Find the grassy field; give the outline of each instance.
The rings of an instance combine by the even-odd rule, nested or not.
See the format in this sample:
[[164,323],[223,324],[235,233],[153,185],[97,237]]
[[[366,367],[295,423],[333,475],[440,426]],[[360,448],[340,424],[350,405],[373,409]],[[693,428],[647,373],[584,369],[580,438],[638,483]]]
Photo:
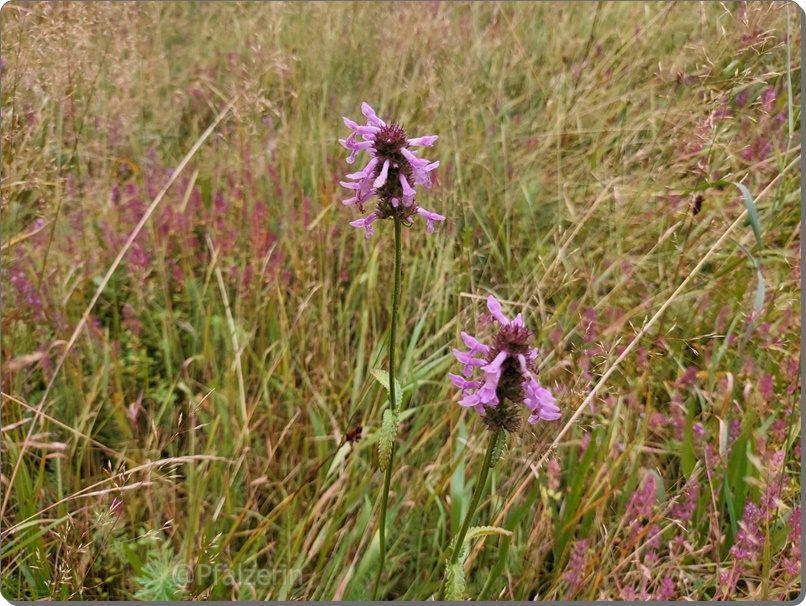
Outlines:
[[[383,599],[430,599],[438,593],[445,549],[467,510],[488,437],[476,412],[456,405],[461,395],[447,379],[462,332],[486,334],[478,319],[489,293],[498,297],[510,317],[520,311],[535,334],[541,382],[556,395],[562,419],[527,426],[510,437],[481,502],[477,522],[512,532],[475,541],[465,566],[468,597],[476,599],[794,599],[800,592],[800,257],[801,19],[797,6],[781,2],[419,3],[18,3],[2,9],[2,594],[9,599],[369,599],[378,556],[379,426],[388,400],[369,370],[386,367],[392,293],[393,224],[382,220],[371,240],[347,223],[358,218],[338,180],[353,170],[337,140],[348,135],[341,116],[359,119],[362,100],[415,135],[439,134],[427,157],[441,162],[431,189],[418,192],[420,204],[448,218],[428,235],[421,220],[403,233],[403,276],[397,348],[404,403],[390,498],[388,554],[380,594]],[[345,445],[345,436],[360,424],[364,439]]]

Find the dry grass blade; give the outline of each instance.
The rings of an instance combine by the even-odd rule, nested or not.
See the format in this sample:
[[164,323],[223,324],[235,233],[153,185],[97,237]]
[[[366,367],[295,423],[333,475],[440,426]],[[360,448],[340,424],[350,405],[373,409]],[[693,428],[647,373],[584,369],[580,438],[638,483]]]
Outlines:
[[[107,494],[110,490],[97,491],[96,489],[108,483],[127,479],[134,474],[166,466],[172,466],[201,461],[215,461],[224,462],[231,465],[232,461],[222,457],[206,455],[197,455],[193,456],[184,456],[168,458],[142,464],[131,469],[120,472],[83,488],[77,492],[47,506],[38,511],[36,515],[26,518],[3,530],[1,535],[8,535],[13,533],[22,525],[58,506],[76,499],[103,494]],[[115,491],[126,487],[116,486]],[[143,485],[138,482],[137,486]]]
[[7,242],[3,243],[0,250],[5,250],[15,246],[28,239],[34,236],[40,232],[51,223],[48,220],[47,222],[43,222],[40,226],[24,234],[22,234],[13,238]]
[[[79,438],[86,441],[110,455],[116,458],[125,457],[120,452],[108,447],[108,446],[97,441],[72,427],[65,424],[53,417],[43,412],[39,415],[55,425],[69,432]],[[27,410],[36,413],[37,408],[28,404],[25,402],[6,393],[1,393],[2,397],[10,399]],[[9,428],[4,426],[3,430],[4,432]],[[29,419],[25,422],[29,422],[33,419]],[[126,457],[127,460],[132,461],[130,458]]]
[[223,278],[217,262],[217,254],[209,234],[206,234],[206,242],[211,255],[211,259],[224,306],[231,337],[235,360],[235,367],[238,379],[239,397],[240,406],[243,425],[248,437],[248,427],[249,417],[246,405],[246,399],[243,375],[241,363],[241,350],[238,339],[236,328]]

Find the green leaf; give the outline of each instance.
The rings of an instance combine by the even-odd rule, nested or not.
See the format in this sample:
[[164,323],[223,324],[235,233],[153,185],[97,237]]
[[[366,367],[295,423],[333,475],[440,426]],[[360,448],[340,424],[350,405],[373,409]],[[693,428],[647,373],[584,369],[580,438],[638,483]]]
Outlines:
[[745,334],[744,341],[748,338],[753,331],[759,315],[764,305],[765,297],[765,283],[759,260],[754,256],[743,246],[737,242],[737,246],[741,249],[750,260],[754,266],[757,276],[757,283],[756,292],[754,298],[753,308],[756,313],[756,315],[749,324]]
[[[681,468],[686,478],[690,477],[696,465],[697,461],[694,444],[693,427],[693,414],[695,406],[688,406],[689,413],[684,430],[684,436],[681,448],[680,457]],[[661,478],[656,475],[656,481]]]
[[383,414],[383,418],[382,425],[380,430],[378,452],[379,458],[379,466],[382,471],[385,471],[390,461],[392,450],[396,439],[399,419],[397,413],[387,408]]
[[688,190],[691,193],[705,190],[711,188],[721,188],[727,185],[732,185],[738,188],[742,193],[749,215],[749,219],[759,247],[759,252],[763,249],[760,223],[756,206],[752,195],[745,185],[737,182],[719,180],[717,181],[704,183]]
[[33,520],[20,524],[17,530],[16,534],[21,540],[18,542],[13,540],[4,544],[3,555],[13,555],[24,549],[33,542],[49,533],[53,529],[69,519],[69,516],[63,516],[47,525],[34,532],[28,533],[21,533],[20,530],[29,528],[33,529],[41,523],[40,520]]
[[[381,385],[389,392],[390,388],[389,374],[387,371],[379,369],[371,369],[370,372]],[[398,380],[395,378],[395,400],[394,407],[396,412],[399,412],[402,404],[402,388]]]
[[[502,528],[490,526],[485,526],[481,527],[471,527],[467,532],[459,553],[457,559],[460,564],[463,564],[467,557],[469,550],[469,546],[471,541],[476,538],[493,535],[504,536],[512,536],[512,532]],[[451,552],[456,548],[455,541],[455,537],[451,544]]]
[[512,532],[502,528],[491,526],[485,526],[481,527],[471,527],[468,531],[465,541],[466,546],[471,540],[476,538],[495,535],[502,536],[512,536]]
[[760,224],[757,209],[751,193],[743,184],[736,182],[730,182],[738,188],[742,192],[749,216],[749,219],[757,241],[760,252],[763,248]]
[[464,597],[466,583],[464,573],[463,567],[459,562],[452,564],[447,564],[445,572],[446,584],[446,592],[445,596],[448,601],[462,601]]
[[770,543],[770,532],[769,521],[765,525],[765,536],[763,545],[762,560],[762,574],[761,572],[762,584],[761,599],[765,600],[769,599],[769,586],[770,572],[772,565],[772,555]]
[[450,601],[464,600],[465,584],[465,579],[463,567],[465,561],[469,553],[469,545],[472,540],[481,537],[494,535],[512,537],[512,532],[502,528],[490,526],[484,526],[482,527],[471,527],[467,532],[455,563],[451,563],[453,551],[457,548],[456,543],[456,536],[452,540],[448,550],[448,562],[445,569],[446,589],[446,599]]
[[489,464],[489,468],[493,468],[496,464],[502,455],[506,440],[506,435],[501,431],[499,431],[496,436],[496,442],[492,456]]
[[666,493],[665,482],[659,473],[653,469],[648,469],[645,478],[651,476],[653,477],[655,486],[655,502],[663,504],[666,500]]
[[575,469],[569,481],[569,489],[563,505],[562,518],[558,520],[555,526],[555,562],[562,558],[568,542],[575,532],[577,523],[576,519],[586,480],[590,477],[590,472],[598,447],[597,441],[592,438],[579,464]]
[[734,537],[738,531],[738,524],[743,513],[745,504],[748,486],[746,480],[748,472],[748,463],[750,459],[749,442],[744,432],[731,446],[731,451],[728,459],[725,482],[725,496],[730,516],[731,529]]
[[345,442],[336,453],[327,472],[326,476],[329,477],[337,470],[343,467],[347,457],[352,448],[352,444]]
[[388,392],[390,387],[389,376],[388,372],[384,370],[380,369],[371,369],[370,372],[376,379],[380,383]]
[[460,420],[456,428],[457,434],[454,443],[454,449],[451,464],[454,469],[451,477],[450,486],[451,497],[450,506],[450,524],[452,536],[457,536],[469,506],[470,494],[466,487],[465,478],[465,463],[466,459],[465,452],[466,448],[467,429],[464,421]]

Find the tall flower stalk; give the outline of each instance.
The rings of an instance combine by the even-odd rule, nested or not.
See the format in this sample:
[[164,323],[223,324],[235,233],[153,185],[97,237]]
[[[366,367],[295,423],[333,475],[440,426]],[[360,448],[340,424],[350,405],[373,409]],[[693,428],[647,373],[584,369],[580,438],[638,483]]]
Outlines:
[[[562,416],[552,394],[538,383],[535,377],[537,373],[535,362],[539,351],[530,346],[532,336],[519,313],[511,322],[504,314],[498,301],[492,295],[486,300],[491,316],[484,319],[499,323],[499,328],[490,345],[486,345],[463,331],[460,336],[470,351],[453,350],[454,356],[463,365],[462,375],[448,374],[452,383],[462,390],[461,406],[475,408],[490,433],[487,448],[467,513],[458,533],[451,542],[445,570],[445,577],[437,598],[462,599],[464,591],[464,576],[462,565],[469,549],[466,543],[472,532],[476,537],[488,534],[508,534],[500,529],[486,527],[471,529],[471,525],[486,485],[489,469],[493,467],[502,452],[507,432],[512,433],[520,429],[523,420],[517,405],[523,405],[531,412],[527,422],[534,424],[541,420],[555,420]],[[480,380],[470,380],[477,368],[484,373]]]
[[[449,572],[457,564],[464,551],[464,543],[472,521],[485,488],[489,470],[495,463],[494,458],[499,442],[503,445],[505,436],[501,430],[490,433],[487,449],[471,499],[467,513],[458,533],[452,543],[452,548],[446,568]],[[439,600],[444,599],[449,575],[448,574],[440,589]]]
[[[401,267],[401,231],[401,221],[394,220],[395,240],[395,260],[392,314],[390,332],[389,357],[389,394],[390,404],[397,401],[395,373],[395,353],[396,331],[398,316],[400,289]],[[388,498],[396,448],[393,441],[385,471],[380,514],[379,541],[380,554],[372,594],[372,600],[376,600],[385,561],[386,549],[386,519],[388,507]]]
[[395,372],[396,361],[395,350],[399,309],[402,258],[402,226],[409,227],[417,214],[426,220],[427,232],[434,232],[434,221],[443,221],[445,217],[422,208],[415,202],[416,186],[431,187],[430,173],[439,166],[439,162],[431,162],[417,156],[417,147],[430,147],[437,141],[437,136],[410,138],[399,125],[383,122],[368,104],[362,103],[362,111],[367,123],[362,126],[345,117],[343,122],[353,133],[339,142],[351,152],[346,162],[352,164],[360,151],[366,151],[371,158],[362,170],[347,175],[348,180],[340,183],[354,195],[342,202],[346,205],[356,206],[361,214],[365,212],[364,205],[377,198],[376,208],[367,215],[349,224],[355,227],[364,227],[367,239],[374,234],[374,222],[380,219],[392,219],[394,224],[395,260],[393,293],[389,348],[389,367],[387,376],[376,374],[389,390],[390,410],[385,410],[379,443],[379,461],[385,473],[381,499],[379,526],[379,541],[380,553],[371,599],[376,600],[386,558],[386,529],[389,494],[396,447],[395,440],[402,396]]

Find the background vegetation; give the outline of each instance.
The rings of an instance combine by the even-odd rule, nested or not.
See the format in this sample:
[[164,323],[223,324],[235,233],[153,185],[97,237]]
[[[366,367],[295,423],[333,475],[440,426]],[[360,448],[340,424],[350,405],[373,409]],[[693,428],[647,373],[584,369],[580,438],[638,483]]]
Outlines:
[[[368,372],[384,365],[391,303],[392,224],[380,224],[373,240],[346,224],[355,217],[338,182],[347,170],[342,115],[358,119],[362,100],[415,134],[441,135],[429,158],[442,161],[435,186],[420,201],[449,219],[428,236],[420,223],[405,233],[400,341],[405,411],[392,487],[391,540],[383,597],[428,600],[439,586],[441,554],[466,510],[486,438],[476,414],[457,407],[458,392],[446,379],[461,329],[477,335],[484,297],[494,292],[510,314],[522,310],[541,350],[541,382],[552,387],[565,416],[512,435],[480,508],[480,520],[513,531],[478,543],[466,565],[469,596],[499,599],[793,599],[800,591],[800,11],[786,3],[431,3],[9,3],[2,11],[2,592],[8,599],[73,598],[366,599],[377,554],[377,432],[386,396]],[[686,278],[688,283],[610,376],[540,467],[535,464],[617,357]],[[127,250],[124,244],[172,174],[176,180]],[[758,210],[758,238],[742,214],[748,202],[729,180],[744,183]],[[55,378],[53,372],[99,287],[102,292]],[[173,171],[222,111],[223,117],[177,176]],[[345,434],[361,424],[364,440],[342,447]],[[123,261],[105,285],[102,278],[123,249]]]

